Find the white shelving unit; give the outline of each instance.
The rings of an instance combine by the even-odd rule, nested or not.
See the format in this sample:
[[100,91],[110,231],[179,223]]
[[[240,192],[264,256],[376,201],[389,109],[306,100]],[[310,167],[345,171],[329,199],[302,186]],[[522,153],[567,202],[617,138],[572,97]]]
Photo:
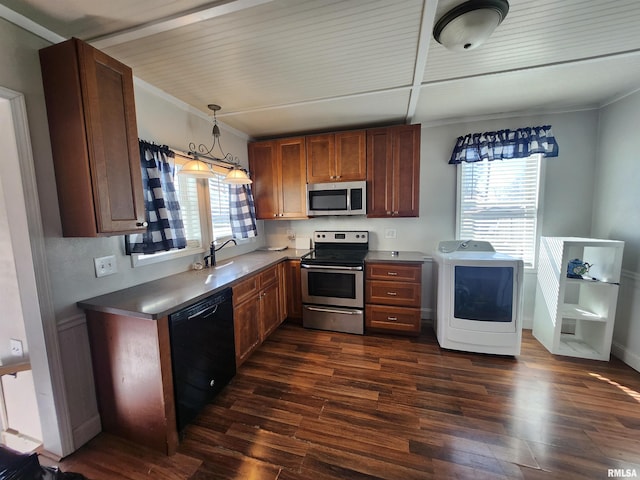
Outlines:
[[[620,241],[570,237],[541,237],[538,267],[537,285],[533,329],[533,334],[552,354],[609,361],[619,286],[624,242]],[[577,258],[592,265],[584,279],[567,278],[567,269],[569,261]]]

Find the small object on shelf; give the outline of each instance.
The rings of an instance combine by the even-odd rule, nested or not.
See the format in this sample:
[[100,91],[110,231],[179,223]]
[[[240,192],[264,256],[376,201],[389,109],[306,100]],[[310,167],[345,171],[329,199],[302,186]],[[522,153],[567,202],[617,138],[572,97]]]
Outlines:
[[575,278],[582,279],[583,277],[589,270],[592,266],[592,264],[587,263],[577,258],[569,261],[567,271],[567,278]]

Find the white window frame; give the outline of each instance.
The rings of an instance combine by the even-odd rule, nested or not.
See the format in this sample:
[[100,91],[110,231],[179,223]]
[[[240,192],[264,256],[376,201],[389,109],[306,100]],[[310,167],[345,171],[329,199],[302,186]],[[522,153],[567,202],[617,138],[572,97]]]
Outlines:
[[[545,165],[544,156],[540,154],[535,154],[538,158],[538,187],[536,217],[536,226],[534,235],[533,256],[531,264],[525,263],[525,270],[535,272],[537,268],[537,255],[541,233],[544,191]],[[456,203],[456,238],[461,239],[462,207],[461,194],[462,196],[462,171],[464,162],[457,165],[457,180]],[[492,165],[499,165],[499,162],[508,162],[516,159],[507,159],[503,160],[493,160]],[[479,240],[486,240],[482,238],[476,238]]]
[[[201,242],[200,246],[188,246],[183,249],[177,249],[149,254],[145,254],[135,253],[131,254],[131,263],[134,268],[167,261],[188,256],[202,254],[209,251],[209,246],[213,239],[213,231],[209,191],[209,180],[205,178],[196,179],[197,186],[198,204],[200,215],[200,220]],[[190,160],[177,157],[173,160],[177,163],[185,163]],[[233,237],[231,235],[215,239],[218,242],[223,242]]]

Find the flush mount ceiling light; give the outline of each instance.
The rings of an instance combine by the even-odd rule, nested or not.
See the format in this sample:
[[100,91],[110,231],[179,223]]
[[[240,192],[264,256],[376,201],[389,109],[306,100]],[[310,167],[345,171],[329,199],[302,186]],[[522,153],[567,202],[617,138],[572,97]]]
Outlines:
[[[195,157],[195,159],[186,163],[182,168],[179,173],[184,175],[202,178],[210,178],[214,177],[214,172],[222,168],[224,172],[228,172],[224,180],[225,183],[238,184],[251,184],[252,180],[248,177],[247,173],[241,166],[238,161],[237,157],[233,157],[230,153],[224,153],[220,141],[220,129],[217,123],[216,112],[221,110],[221,106],[214,104],[209,104],[208,108],[214,112],[214,120],[212,132],[213,140],[213,145],[209,148],[202,144],[199,144],[196,152],[196,145],[192,141],[189,145],[189,154]],[[207,157],[213,162],[200,160],[199,157]],[[216,146],[220,155],[216,155]]]
[[436,23],[433,32],[434,38],[449,50],[461,51],[474,49],[486,41],[496,28],[505,18],[509,10],[509,4],[507,0],[469,0],[455,7],[443,15]]

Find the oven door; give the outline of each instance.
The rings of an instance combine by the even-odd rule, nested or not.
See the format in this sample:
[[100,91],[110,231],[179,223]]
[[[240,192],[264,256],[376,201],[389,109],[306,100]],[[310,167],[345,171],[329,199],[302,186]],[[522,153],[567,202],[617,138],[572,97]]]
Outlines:
[[355,266],[311,265],[302,263],[301,268],[302,298],[304,304],[313,304],[343,307],[364,308],[363,266]]

